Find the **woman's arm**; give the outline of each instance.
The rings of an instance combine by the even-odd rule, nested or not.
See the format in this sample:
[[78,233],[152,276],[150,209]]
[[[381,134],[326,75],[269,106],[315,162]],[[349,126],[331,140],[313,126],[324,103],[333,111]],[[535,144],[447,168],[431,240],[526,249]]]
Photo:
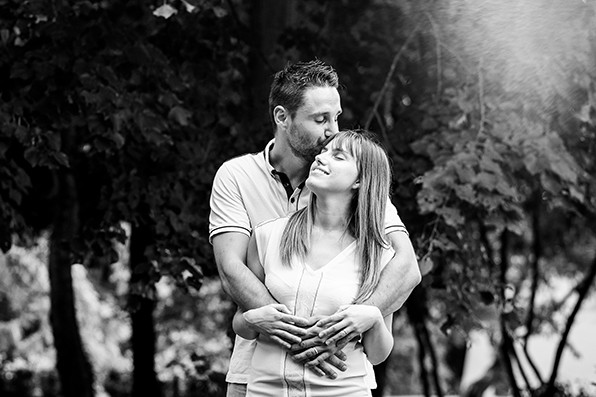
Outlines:
[[391,352],[393,347],[394,341],[392,333],[392,329],[393,315],[391,314],[383,318],[380,311],[375,308],[378,312],[378,316],[373,327],[364,333],[362,342],[369,361],[374,365],[380,364],[387,359]]
[[[232,324],[234,332],[238,335],[246,339],[255,339],[260,332],[267,334],[270,338],[285,348],[290,349],[292,343],[299,343],[301,340],[300,336],[306,333],[302,326],[310,325],[307,320],[292,315],[285,305],[277,303],[274,303],[247,311],[243,313],[240,309],[235,313]],[[247,252],[247,266],[263,284],[265,277],[264,269],[259,259],[256,241],[253,233],[249,241]]]

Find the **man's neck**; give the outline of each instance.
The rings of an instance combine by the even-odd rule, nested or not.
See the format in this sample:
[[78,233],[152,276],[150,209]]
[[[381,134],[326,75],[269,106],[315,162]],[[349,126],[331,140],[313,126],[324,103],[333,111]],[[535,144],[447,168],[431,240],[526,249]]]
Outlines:
[[279,172],[286,174],[290,181],[293,187],[300,185],[308,176],[310,164],[304,160],[295,156],[287,145],[282,141],[276,139],[275,143],[270,152],[269,157],[271,165]]

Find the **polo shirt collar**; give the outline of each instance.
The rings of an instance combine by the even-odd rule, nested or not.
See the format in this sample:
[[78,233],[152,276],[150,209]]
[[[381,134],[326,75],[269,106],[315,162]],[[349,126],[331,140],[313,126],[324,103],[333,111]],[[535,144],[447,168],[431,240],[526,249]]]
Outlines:
[[[266,146],[264,152],[265,165],[270,175],[275,178],[277,177],[285,188],[288,199],[293,195],[293,190],[291,185],[289,179],[285,173],[277,171],[271,164],[270,159],[270,152],[275,143],[275,139],[271,139]],[[296,188],[300,190],[304,188],[305,183],[304,181]]]
[[274,145],[275,141],[275,139],[273,139],[268,142],[263,152],[265,160],[265,165],[268,171],[271,175],[274,175],[275,168],[271,165],[270,158],[270,152]]

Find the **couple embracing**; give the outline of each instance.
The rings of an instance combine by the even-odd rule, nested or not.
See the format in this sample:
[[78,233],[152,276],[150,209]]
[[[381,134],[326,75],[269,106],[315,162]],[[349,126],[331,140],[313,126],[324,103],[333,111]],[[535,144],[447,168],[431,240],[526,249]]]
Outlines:
[[420,280],[416,258],[406,230],[390,200],[391,169],[386,153],[370,134],[358,131],[338,131],[338,118],[341,113],[338,77],[333,68],[319,61],[291,64],[275,75],[269,98],[269,108],[275,135],[263,152],[241,156],[225,162],[216,174],[211,195],[210,237],[223,287],[239,307],[232,324],[237,335],[227,378],[229,396],[368,396],[375,385],[372,366],[385,360],[393,348],[392,315],[403,303]]

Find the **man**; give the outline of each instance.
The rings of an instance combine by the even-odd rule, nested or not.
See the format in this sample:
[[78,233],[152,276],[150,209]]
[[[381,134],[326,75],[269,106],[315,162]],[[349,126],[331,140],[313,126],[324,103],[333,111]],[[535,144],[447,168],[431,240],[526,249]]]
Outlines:
[[[247,310],[270,305],[266,316],[247,319],[259,333],[266,334],[282,346],[293,350],[296,360],[306,362],[313,371],[333,378],[336,374],[333,367],[343,370],[340,349],[347,341],[360,334],[369,326],[356,310],[344,310],[314,324],[306,319],[294,316],[283,305],[277,305],[266,288],[246,266],[246,254],[249,238],[253,228],[263,221],[283,216],[306,205],[310,192],[303,185],[314,157],[319,152],[326,139],[338,132],[338,118],[342,111],[338,89],[338,78],[333,68],[319,61],[292,64],[275,75],[269,98],[269,108],[274,130],[274,139],[270,141],[263,152],[241,156],[224,163],[215,176],[211,197],[210,236],[223,288],[242,309]],[[385,316],[399,309],[412,290],[421,280],[413,248],[406,231],[393,206],[392,213],[386,216],[391,220],[386,226],[387,236],[396,252],[396,256],[384,270],[375,293],[364,303],[377,306]],[[246,386],[254,342],[237,337],[227,377],[229,396],[245,396]]]

